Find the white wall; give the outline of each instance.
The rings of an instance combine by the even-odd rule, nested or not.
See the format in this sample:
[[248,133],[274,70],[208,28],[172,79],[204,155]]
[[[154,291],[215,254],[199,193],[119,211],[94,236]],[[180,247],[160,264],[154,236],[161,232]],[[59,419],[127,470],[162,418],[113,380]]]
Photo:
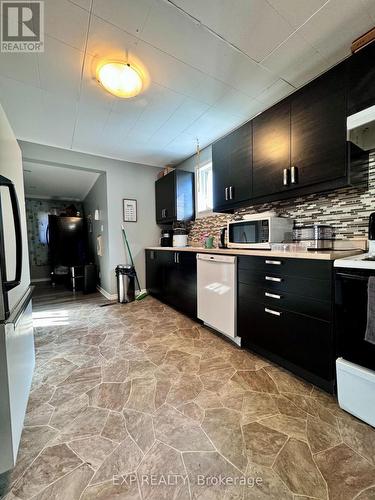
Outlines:
[[107,292],[114,294],[116,290],[114,270],[117,264],[126,262],[121,232],[121,225],[123,221],[122,198],[132,198],[138,200],[138,223],[126,223],[128,237],[133,254],[141,285],[145,287],[145,267],[144,248],[158,243],[160,231],[155,221],[155,195],[154,184],[159,168],[150,166],[111,159],[23,141],[19,141],[25,161],[57,165],[94,171],[101,173],[105,172],[107,181],[108,231],[108,256],[109,269],[106,278],[102,278],[108,288]]
[[[176,168],[177,168],[188,171],[194,172],[197,165],[197,157],[196,153],[176,166]],[[202,165],[208,162],[212,161],[212,145],[209,145],[200,152],[200,156],[199,161],[201,165]]]
[[[111,269],[109,259],[109,253],[108,248],[109,244],[108,223],[108,204],[106,174],[102,173],[99,177],[83,201],[83,204],[85,217],[91,217],[91,234],[89,231],[89,241],[90,257],[94,259],[100,274],[100,286],[107,291],[111,290]],[[103,251],[101,257],[97,253],[97,237],[101,235]],[[95,220],[95,210],[99,210],[100,216],[100,220]]]

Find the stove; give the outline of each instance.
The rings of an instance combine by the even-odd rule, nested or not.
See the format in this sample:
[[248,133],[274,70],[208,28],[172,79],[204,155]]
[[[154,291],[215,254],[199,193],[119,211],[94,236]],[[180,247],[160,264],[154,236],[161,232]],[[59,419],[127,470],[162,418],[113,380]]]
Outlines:
[[334,261],[334,268],[349,268],[354,269],[375,270],[375,254],[363,253],[365,254],[361,254],[353,256],[341,258]]

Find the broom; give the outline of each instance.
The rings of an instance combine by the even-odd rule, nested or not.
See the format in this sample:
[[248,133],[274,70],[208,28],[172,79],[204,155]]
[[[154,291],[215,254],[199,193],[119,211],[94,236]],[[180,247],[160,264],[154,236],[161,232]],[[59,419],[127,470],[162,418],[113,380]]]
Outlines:
[[122,226],[122,231],[124,242],[130,258],[131,264],[133,266],[135,273],[135,277],[139,292],[135,298],[137,301],[141,300],[147,296],[148,294],[147,290],[143,289],[143,291],[141,288],[136,270],[133,259],[129,244],[127,238],[125,229],[123,225]]

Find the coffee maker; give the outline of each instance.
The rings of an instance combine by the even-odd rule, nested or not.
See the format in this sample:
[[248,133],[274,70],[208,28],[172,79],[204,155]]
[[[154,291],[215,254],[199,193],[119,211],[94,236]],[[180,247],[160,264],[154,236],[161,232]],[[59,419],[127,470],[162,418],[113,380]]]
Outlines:
[[173,245],[173,230],[171,229],[163,229],[161,232],[160,242],[160,246],[163,247],[172,247]]

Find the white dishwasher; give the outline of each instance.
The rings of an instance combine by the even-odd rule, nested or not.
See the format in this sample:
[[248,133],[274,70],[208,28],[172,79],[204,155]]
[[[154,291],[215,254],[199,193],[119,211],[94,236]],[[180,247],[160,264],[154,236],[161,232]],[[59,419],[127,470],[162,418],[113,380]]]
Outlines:
[[212,254],[201,254],[197,253],[197,302],[198,318],[202,320],[205,324],[230,338],[240,346],[241,340],[236,334],[237,330],[236,326],[237,306],[237,280],[236,257],[232,256]]

